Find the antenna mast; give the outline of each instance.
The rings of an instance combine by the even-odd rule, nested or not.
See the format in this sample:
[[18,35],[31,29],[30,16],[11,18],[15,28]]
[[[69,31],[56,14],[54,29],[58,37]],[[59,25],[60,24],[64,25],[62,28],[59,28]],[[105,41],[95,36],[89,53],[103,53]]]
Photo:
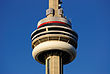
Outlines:
[[47,12],[48,16],[46,17],[53,17],[51,16],[58,17],[63,17],[63,9],[61,7],[62,1],[60,0],[49,0],[49,9],[47,9]]

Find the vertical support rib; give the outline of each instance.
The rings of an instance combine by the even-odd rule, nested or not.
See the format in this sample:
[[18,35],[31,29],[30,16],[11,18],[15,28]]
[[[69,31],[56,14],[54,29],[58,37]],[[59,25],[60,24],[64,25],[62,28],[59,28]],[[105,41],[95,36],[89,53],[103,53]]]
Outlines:
[[63,70],[62,57],[54,55],[53,56],[49,56],[46,60],[46,74],[63,74]]

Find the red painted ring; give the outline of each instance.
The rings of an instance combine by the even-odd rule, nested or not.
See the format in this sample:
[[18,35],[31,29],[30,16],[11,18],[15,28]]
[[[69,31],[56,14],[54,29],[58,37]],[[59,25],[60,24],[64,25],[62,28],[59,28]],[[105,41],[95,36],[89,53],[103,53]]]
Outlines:
[[57,21],[48,21],[50,22],[46,22],[41,24],[36,28],[38,28],[43,25],[53,23],[55,23],[66,24],[64,25],[68,24],[63,22]]

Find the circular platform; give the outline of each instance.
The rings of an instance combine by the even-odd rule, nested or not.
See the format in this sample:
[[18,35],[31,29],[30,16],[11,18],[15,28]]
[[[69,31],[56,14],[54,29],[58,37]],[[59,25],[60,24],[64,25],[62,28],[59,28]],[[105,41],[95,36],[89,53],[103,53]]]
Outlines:
[[70,44],[66,42],[60,41],[46,41],[42,43],[41,43],[34,48],[32,54],[35,60],[37,60],[39,63],[44,64],[45,64],[45,60],[49,54],[50,54],[50,55],[55,53],[56,55],[58,52],[58,56],[60,52],[63,54],[59,55],[63,58],[63,64],[67,64],[71,62],[76,56],[76,51],[74,47]]

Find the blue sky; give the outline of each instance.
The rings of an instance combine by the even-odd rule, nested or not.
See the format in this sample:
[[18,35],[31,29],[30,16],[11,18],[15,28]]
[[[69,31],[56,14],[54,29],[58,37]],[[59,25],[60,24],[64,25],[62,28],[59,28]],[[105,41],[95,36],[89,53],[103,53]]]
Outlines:
[[[63,0],[63,5],[65,16],[72,21],[72,28],[78,33],[79,37],[78,43],[77,56],[75,60],[71,63],[67,65],[64,66],[64,74],[110,74],[110,25],[110,0]],[[34,60],[31,53],[32,53],[31,42],[30,36],[31,34],[37,27],[36,25],[39,20],[45,17],[45,11],[48,7],[48,0],[0,0],[0,48],[1,46],[0,53],[0,74],[45,74],[45,66],[40,64]]]

